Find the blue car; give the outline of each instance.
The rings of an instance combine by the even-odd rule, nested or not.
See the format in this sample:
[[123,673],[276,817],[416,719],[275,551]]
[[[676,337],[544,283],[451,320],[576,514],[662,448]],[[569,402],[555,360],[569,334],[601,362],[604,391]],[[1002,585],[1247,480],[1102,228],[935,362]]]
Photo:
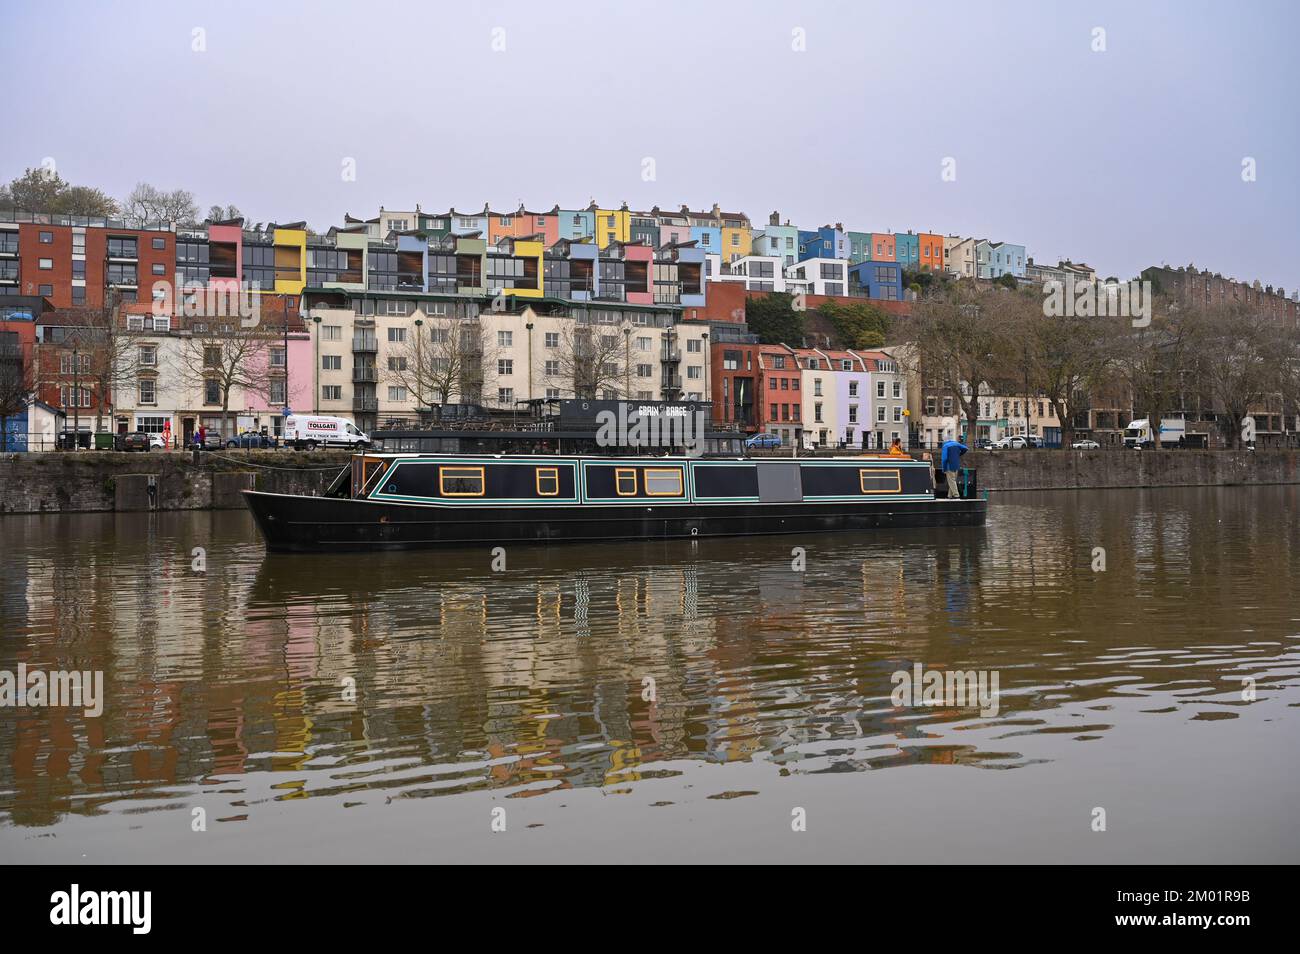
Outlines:
[[751,436],[745,442],[746,448],[776,448],[782,446],[782,439],[777,434],[763,433],[759,433]]

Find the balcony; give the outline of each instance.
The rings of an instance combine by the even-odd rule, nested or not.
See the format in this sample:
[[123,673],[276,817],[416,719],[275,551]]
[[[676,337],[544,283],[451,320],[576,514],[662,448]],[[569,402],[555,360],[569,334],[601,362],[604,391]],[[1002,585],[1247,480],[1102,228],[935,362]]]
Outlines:
[[352,341],[352,349],[354,353],[376,353],[378,349],[378,341],[377,336],[364,334],[354,334]]
[[377,383],[377,368],[374,366],[354,366],[352,373],[352,380],[354,384],[361,383]]
[[377,397],[359,396],[354,396],[352,404],[352,409],[354,413],[377,413],[378,407],[378,402]]

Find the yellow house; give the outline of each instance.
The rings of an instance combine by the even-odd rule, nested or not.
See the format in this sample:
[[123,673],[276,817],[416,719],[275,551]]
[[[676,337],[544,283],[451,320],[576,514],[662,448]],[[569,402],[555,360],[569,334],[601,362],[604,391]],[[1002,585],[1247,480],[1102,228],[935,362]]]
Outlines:
[[741,213],[731,213],[721,212],[719,216],[721,223],[721,254],[725,262],[734,261],[738,258],[750,255],[752,247],[752,231],[748,217]]
[[275,294],[300,295],[306,283],[306,264],[307,230],[298,228],[276,228],[274,232]]
[[589,209],[594,215],[594,228],[598,246],[603,249],[613,242],[627,243],[630,239],[630,226],[631,214],[625,202],[620,209],[606,209],[598,208],[593,201]]
[[543,280],[545,244],[544,237],[536,238],[505,240],[503,244],[508,243],[512,250],[513,257],[523,262],[523,273],[519,284],[512,288],[501,289],[503,295],[527,298],[542,298],[544,294]]

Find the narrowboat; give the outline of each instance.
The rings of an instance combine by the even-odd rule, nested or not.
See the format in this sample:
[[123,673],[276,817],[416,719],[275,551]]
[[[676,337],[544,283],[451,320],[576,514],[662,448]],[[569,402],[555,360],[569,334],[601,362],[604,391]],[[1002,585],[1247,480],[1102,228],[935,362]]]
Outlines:
[[930,462],[887,456],[836,458],[757,458],[626,457],[369,453],[356,455],[321,497],[243,491],[269,550],[298,551],[637,540],[862,530],[891,527],[971,526],[984,524],[987,503],[970,492],[953,501],[936,495]]

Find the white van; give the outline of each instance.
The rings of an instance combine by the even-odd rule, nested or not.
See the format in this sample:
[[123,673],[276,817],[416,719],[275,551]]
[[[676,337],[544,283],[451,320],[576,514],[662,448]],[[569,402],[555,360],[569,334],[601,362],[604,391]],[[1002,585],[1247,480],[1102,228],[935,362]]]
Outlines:
[[358,429],[352,421],[339,417],[308,415],[293,415],[285,419],[282,442],[297,449],[331,445],[367,447],[370,442],[368,435]]

